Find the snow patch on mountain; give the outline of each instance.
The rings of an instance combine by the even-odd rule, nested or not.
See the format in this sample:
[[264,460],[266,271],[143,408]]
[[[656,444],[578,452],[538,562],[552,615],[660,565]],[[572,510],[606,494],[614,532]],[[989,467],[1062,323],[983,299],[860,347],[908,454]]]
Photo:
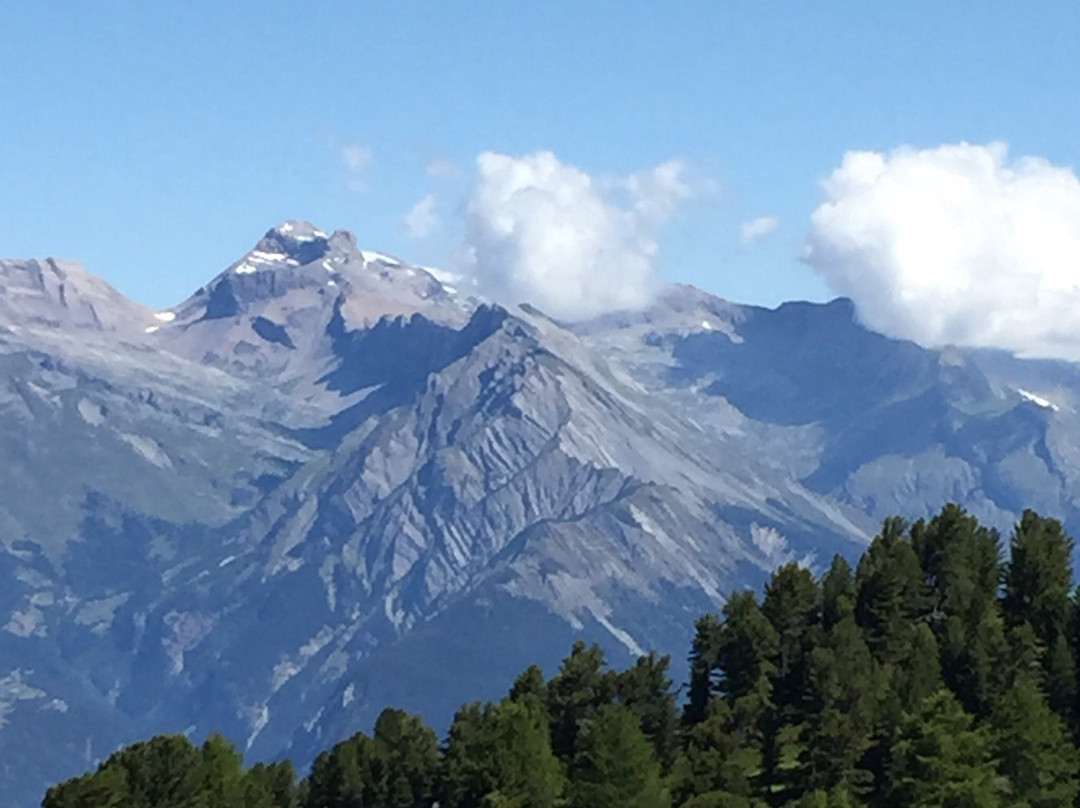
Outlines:
[[1059,407],[1044,397],[1018,387],[1017,391],[1023,399],[1035,404],[1040,407],[1054,411],[1058,411]]

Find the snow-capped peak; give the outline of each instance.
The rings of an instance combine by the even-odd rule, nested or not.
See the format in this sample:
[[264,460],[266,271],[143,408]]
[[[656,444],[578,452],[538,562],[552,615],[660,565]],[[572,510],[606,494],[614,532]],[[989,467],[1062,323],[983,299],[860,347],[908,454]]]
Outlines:
[[289,220],[269,230],[250,252],[233,267],[235,274],[249,274],[279,265],[290,266],[304,265],[320,259],[330,250],[327,234],[307,221]]
[[316,227],[310,222],[299,220],[286,220],[276,227],[267,232],[267,236],[274,234],[286,239],[298,242],[310,241],[327,238],[327,234]]

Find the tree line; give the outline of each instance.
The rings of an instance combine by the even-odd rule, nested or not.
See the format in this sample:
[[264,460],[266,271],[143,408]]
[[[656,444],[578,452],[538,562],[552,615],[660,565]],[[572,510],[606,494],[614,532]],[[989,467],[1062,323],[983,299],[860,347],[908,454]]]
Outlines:
[[669,675],[670,658],[650,653],[625,670],[611,670],[600,647],[577,643],[550,679],[535,665],[522,672],[501,702],[461,706],[442,742],[419,716],[389,708],[380,715],[370,735],[360,732],[321,753],[301,780],[288,761],[246,767],[229,741],[213,734],[199,748],[182,735],[161,736],[121,749],[91,772],[48,789],[43,808],[453,808],[998,808],[1063,808],[1077,803],[1080,729],[1077,671],[1080,648],[1080,598],[1073,589],[1073,542],[1059,522],[1027,510],[1013,529],[1006,557],[999,534],[953,504],[928,521],[888,518],[853,570],[839,555],[819,578],[797,563],[779,567],[759,597],[752,591],[733,592],[720,612],[698,619],[690,655],[690,675],[681,704]]

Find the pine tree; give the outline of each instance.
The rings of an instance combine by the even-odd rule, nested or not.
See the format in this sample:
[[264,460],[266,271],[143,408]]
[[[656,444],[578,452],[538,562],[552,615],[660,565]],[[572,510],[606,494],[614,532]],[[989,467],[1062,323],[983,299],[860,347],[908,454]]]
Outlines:
[[742,731],[735,720],[732,708],[721,699],[710,703],[709,712],[705,719],[686,731],[684,748],[672,768],[671,779],[674,802],[678,805],[700,804],[737,805],[749,804],[754,794],[754,780],[760,774],[761,756],[760,746],[755,736]]
[[639,658],[631,668],[616,676],[617,702],[627,707],[637,716],[641,729],[650,742],[665,772],[671,767],[677,748],[678,712],[676,706],[676,698],[668,672],[671,658],[651,652]]
[[918,625],[929,615],[929,600],[917,555],[910,541],[904,536],[905,524],[902,519],[892,518],[884,520],[882,529],[858,562],[856,576],[856,620],[865,633],[868,645],[877,660],[886,665],[902,664],[909,659],[913,637]]
[[368,775],[371,793],[378,804],[387,808],[421,808],[429,804],[433,799],[440,764],[437,737],[418,715],[411,715],[401,710],[386,709],[377,718],[367,754],[372,764]]
[[371,800],[371,792],[368,780],[368,762],[366,753],[370,739],[359,733],[317,755],[304,785],[305,795],[303,808],[355,808]]
[[134,803],[128,782],[126,771],[121,765],[103,767],[94,772],[67,781],[49,788],[42,802],[42,808],[130,808]]
[[807,686],[808,716],[803,733],[805,774],[802,782],[818,789],[830,790],[839,786],[856,793],[865,793],[871,785],[872,774],[860,766],[860,762],[872,743],[880,694],[878,674],[873,659],[853,618],[847,617],[836,624],[826,636],[823,643],[811,652]]
[[1080,760],[1063,721],[1050,709],[1036,683],[1029,676],[1020,679],[1003,698],[992,715],[992,724],[995,735],[994,745],[999,764],[999,772],[1009,781],[1007,804],[1019,808],[1065,808],[1073,805],[1077,795],[1077,770]]
[[723,610],[723,622],[718,632],[716,658],[718,673],[716,689],[730,704],[748,696],[760,696],[771,687],[769,683],[775,670],[775,659],[779,652],[779,640],[776,630],[758,605],[753,591],[732,592]]
[[122,767],[125,771],[131,799],[130,808],[184,808],[198,797],[201,785],[200,776],[201,752],[183,735],[160,735],[143,742],[139,742],[114,753],[105,763],[103,768]]
[[985,731],[975,727],[972,717],[966,713],[950,691],[943,689],[923,701],[915,713],[905,717],[900,724],[897,738],[891,751],[890,777],[885,804],[913,808],[996,808],[1000,803],[989,737]]
[[1005,569],[1005,591],[1002,608],[1008,626],[1013,629],[1026,625],[1030,626],[1043,652],[1041,656],[1046,691],[1052,708],[1065,719],[1071,718],[1077,695],[1075,661],[1068,643],[1073,606],[1070,594],[1073,578],[1072,557],[1075,547],[1073,540],[1065,533],[1059,520],[1040,518],[1034,511],[1025,510],[1013,533],[1010,543],[1010,560]]
[[296,808],[298,801],[296,781],[296,772],[290,760],[271,763],[257,763],[248,770],[247,776],[248,780],[269,795],[271,803],[275,808]]
[[670,797],[663,785],[659,764],[633,713],[625,706],[608,704],[600,707],[583,723],[577,750],[571,768],[569,803],[572,808],[669,808]]
[[200,790],[201,799],[215,808],[247,808],[247,784],[241,753],[219,733],[211,733],[201,748],[201,761],[199,767]]
[[796,808],[854,808],[855,803],[850,794],[844,787],[838,787],[830,791],[819,789],[806,793],[803,797],[793,804]]
[[547,689],[547,707],[551,722],[551,741],[553,750],[559,759],[568,763],[575,754],[577,736],[581,723],[588,718],[601,706],[612,702],[616,687],[615,674],[607,669],[603,651],[598,645],[586,646],[584,642],[576,641],[569,656],[564,659],[558,673],[549,681]]
[[1005,591],[1002,608],[1010,626],[1030,623],[1042,643],[1047,646],[1051,638],[1066,632],[1069,619],[1071,590],[1073,583],[1072,555],[1075,548],[1074,542],[1064,531],[1060,522],[1055,519],[1039,517],[1034,511],[1025,510],[1015,528],[1010,542],[1010,559],[1005,571]]
[[803,740],[807,716],[806,685],[811,648],[820,638],[820,611],[821,595],[817,583],[808,570],[793,563],[780,566],[769,582],[761,610],[776,633],[776,654],[774,658],[770,703],[766,714],[763,777],[776,799],[797,791],[802,775],[802,764],[807,752]]
[[823,577],[821,586],[822,592],[822,626],[827,630],[846,618],[854,618],[856,594],[854,578],[850,565],[841,555],[835,555],[829,569]]
[[540,704],[532,700],[521,702],[506,700],[498,705],[493,712],[489,730],[488,748],[491,761],[492,793],[498,794],[500,799],[519,808],[551,808],[558,803],[565,789],[565,776],[562,765],[551,750],[547,717]]
[[723,610],[723,621],[718,638],[716,691],[730,709],[730,728],[748,741],[760,757],[760,768],[773,772],[779,759],[774,753],[781,746],[775,742],[772,693],[780,642],[776,630],[764,614],[751,591],[732,593]]
[[934,629],[940,646],[943,678],[968,711],[985,717],[996,696],[993,686],[995,668],[1007,662],[994,652],[1006,648],[1004,624],[997,596],[1001,573],[1000,542],[996,532],[984,527],[957,505],[949,504],[928,523],[920,521],[914,525],[911,532],[913,545],[930,588]]
[[905,660],[890,669],[892,690],[898,697],[899,712],[909,712],[914,710],[918,704],[941,688],[943,683],[940,662],[940,651],[936,638],[928,625],[922,622],[914,629],[910,652]]
[[474,702],[461,707],[455,715],[450,728],[443,757],[443,767],[444,773],[439,803],[450,808],[478,808],[487,794],[494,790],[489,764],[487,760],[492,706]]
[[688,661],[690,670],[687,700],[683,714],[683,723],[689,725],[696,724],[704,720],[716,689],[715,679],[719,662],[721,635],[721,621],[715,614],[707,614],[695,621],[695,632]]
[[553,754],[549,739],[547,717],[541,705],[533,697],[516,701],[508,697],[498,705],[469,705],[458,712],[451,727],[444,757],[444,780],[440,802],[450,808],[476,808],[480,806],[513,805],[517,808],[550,808],[560,799],[565,787],[564,767]]
[[533,698],[541,705],[546,705],[548,696],[546,682],[541,668],[537,665],[533,664],[515,679],[508,697],[515,701],[521,701],[527,698]]
[[809,570],[794,563],[782,565],[775,573],[766,588],[761,610],[776,632],[777,648],[774,664],[775,668],[773,701],[780,707],[797,707],[804,682],[806,654],[815,637],[814,630],[820,622],[819,606],[820,598],[818,586]]

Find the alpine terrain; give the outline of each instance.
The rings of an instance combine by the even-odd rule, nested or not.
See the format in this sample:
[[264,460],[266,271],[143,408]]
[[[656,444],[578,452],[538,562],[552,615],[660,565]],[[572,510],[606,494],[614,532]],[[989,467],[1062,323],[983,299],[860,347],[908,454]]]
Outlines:
[[675,680],[684,682],[694,617],[718,607],[733,589],[759,585],[776,565],[793,559],[822,570],[837,552],[855,558],[886,515],[926,516],[950,500],[1004,529],[1028,506],[1080,528],[1080,369],[1071,364],[959,349],[928,350],[862,328],[849,301],[790,303],[773,310],[732,304],[688,286],[671,287],[648,308],[566,325],[527,305],[510,309],[479,300],[463,280],[358,247],[353,236],[292,220],[268,231],[250,252],[173,309],[149,311],[74,264],[52,259],[0,261],[0,689],[0,806],[32,806],[47,784],[81,772],[125,742],[160,732],[224,733],[256,760],[288,754],[298,763],[371,722],[387,703],[418,712],[440,729],[465,699],[500,694],[529,662],[552,667],[576,637],[600,643],[618,665],[651,648],[675,655]]

